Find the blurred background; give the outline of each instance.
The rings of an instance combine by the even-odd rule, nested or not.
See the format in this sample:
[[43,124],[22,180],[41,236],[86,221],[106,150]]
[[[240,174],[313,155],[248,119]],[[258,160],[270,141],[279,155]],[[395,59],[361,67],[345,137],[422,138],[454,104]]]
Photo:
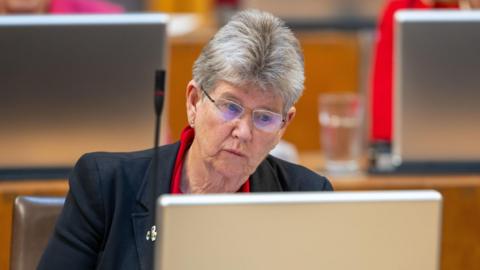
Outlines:
[[[418,3],[422,1],[372,0],[137,0],[111,0],[96,7],[99,13],[145,13],[158,12],[170,14],[170,21],[168,27],[167,99],[164,111],[165,116],[162,143],[177,141],[181,131],[187,124],[185,109],[185,92],[187,83],[191,80],[192,65],[202,48],[217,30],[237,11],[252,8],[268,11],[284,19],[300,41],[305,57],[305,92],[296,106],[298,114],[287,130],[284,139],[295,149],[299,163],[322,174],[321,128],[318,117],[318,101],[321,94],[355,93],[362,97],[363,109],[361,125],[362,156],[366,157],[371,137],[371,108],[372,84],[375,44],[378,37],[377,27],[387,4],[401,2]],[[355,175],[341,176],[329,175],[336,190],[424,189],[437,189],[444,195],[444,220],[442,236],[442,269],[480,269],[480,181],[479,174],[456,176],[449,174],[441,175],[389,176],[367,175],[361,172]],[[64,196],[68,188],[64,176],[51,179],[39,177],[2,177],[0,173],[0,269],[9,269],[12,206],[14,198],[19,194],[56,195]],[[83,152],[95,150],[72,152],[67,148],[59,146],[40,158],[32,156],[37,164],[56,166],[61,158],[61,166],[72,166]],[[113,151],[129,151],[153,147],[153,121],[152,126],[147,125],[145,130],[148,134],[143,142],[135,138],[122,141],[122,148],[109,149]],[[0,170],[5,163],[13,167],[26,161],[21,157],[13,161],[11,156],[5,155],[12,146],[10,142],[0,140]],[[27,3],[39,2],[43,3],[47,0],[0,0],[0,15],[10,3],[18,4],[19,9],[28,7]],[[78,138],[71,144],[81,144],[81,140],[96,140],[94,136],[88,138]],[[90,3],[90,0],[67,0],[74,2]],[[0,133],[13,132],[0,126]],[[457,1],[436,1],[448,3]]]

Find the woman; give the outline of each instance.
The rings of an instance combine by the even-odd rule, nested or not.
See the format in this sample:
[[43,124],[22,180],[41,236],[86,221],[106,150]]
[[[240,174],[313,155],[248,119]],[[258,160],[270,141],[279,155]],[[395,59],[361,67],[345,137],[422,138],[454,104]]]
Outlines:
[[[170,193],[211,193],[333,190],[328,180],[305,168],[268,156],[269,152],[280,139],[295,115],[294,104],[302,94],[304,81],[303,60],[298,41],[279,19],[270,14],[258,11],[244,11],[237,15],[210,40],[195,63],[193,69],[193,80],[188,83],[186,91],[186,105],[189,124],[182,133],[180,142],[158,148],[157,194]],[[146,234],[149,230],[153,201],[151,189],[153,182],[148,180],[152,172],[152,150],[132,153],[97,153],[84,155],[77,164],[70,179],[70,188],[65,205],[52,238],[39,265],[40,269],[151,269],[153,243]]]

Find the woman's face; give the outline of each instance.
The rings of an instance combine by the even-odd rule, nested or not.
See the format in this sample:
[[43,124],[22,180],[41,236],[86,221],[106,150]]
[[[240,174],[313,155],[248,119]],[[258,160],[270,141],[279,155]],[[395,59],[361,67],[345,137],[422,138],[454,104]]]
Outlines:
[[47,7],[50,0],[0,0],[0,14],[4,14],[27,13],[44,13],[47,11]]
[[282,115],[283,102],[282,98],[269,92],[264,92],[254,88],[240,88],[225,82],[219,82],[214,90],[209,93],[210,97],[218,103],[221,100],[233,101],[244,108],[244,112],[241,117],[226,121],[215,104],[203,95],[199,87],[192,80],[187,88],[187,111],[190,123],[194,123],[196,135],[191,149],[198,152],[203,160],[217,172],[227,177],[245,177],[253,173],[260,163],[279,141],[289,123],[295,115],[295,108],[293,107],[283,116],[286,122],[278,129],[272,132],[261,130],[254,125],[252,117],[252,110],[268,110]]

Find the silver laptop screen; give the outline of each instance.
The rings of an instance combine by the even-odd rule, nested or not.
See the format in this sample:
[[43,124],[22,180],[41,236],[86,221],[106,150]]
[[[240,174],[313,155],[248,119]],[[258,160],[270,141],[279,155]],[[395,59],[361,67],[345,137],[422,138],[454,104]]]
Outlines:
[[153,101],[155,70],[165,68],[166,25],[167,16],[158,14],[125,14],[121,15],[48,15],[26,16],[0,16],[0,150],[0,168],[72,166],[82,153],[93,151],[127,151],[147,148],[153,145],[154,110]]
[[398,161],[407,162],[417,161],[456,162],[480,161],[480,126],[477,121],[480,117],[480,107],[477,103],[480,99],[480,56],[478,44],[480,44],[480,11],[460,11],[401,11],[396,14],[394,68],[395,72],[394,79],[394,128],[393,151]]
[[157,205],[157,220],[158,236],[156,240],[155,270],[182,270],[193,269],[202,270],[247,269],[252,270],[275,269],[279,270],[304,269],[326,269],[333,270],[348,269],[381,270],[388,269],[431,270],[438,269],[439,265],[441,206],[441,195],[434,191],[402,191],[398,192],[341,192],[246,194],[222,195],[165,195],[160,198]]

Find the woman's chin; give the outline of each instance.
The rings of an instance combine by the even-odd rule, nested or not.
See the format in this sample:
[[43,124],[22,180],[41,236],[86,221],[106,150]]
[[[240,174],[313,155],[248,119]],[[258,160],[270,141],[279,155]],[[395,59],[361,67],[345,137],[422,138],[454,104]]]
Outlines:
[[242,164],[242,162],[239,162],[235,163],[223,161],[218,164],[216,164],[215,168],[216,172],[228,179],[244,179],[248,177],[250,173],[246,164]]

